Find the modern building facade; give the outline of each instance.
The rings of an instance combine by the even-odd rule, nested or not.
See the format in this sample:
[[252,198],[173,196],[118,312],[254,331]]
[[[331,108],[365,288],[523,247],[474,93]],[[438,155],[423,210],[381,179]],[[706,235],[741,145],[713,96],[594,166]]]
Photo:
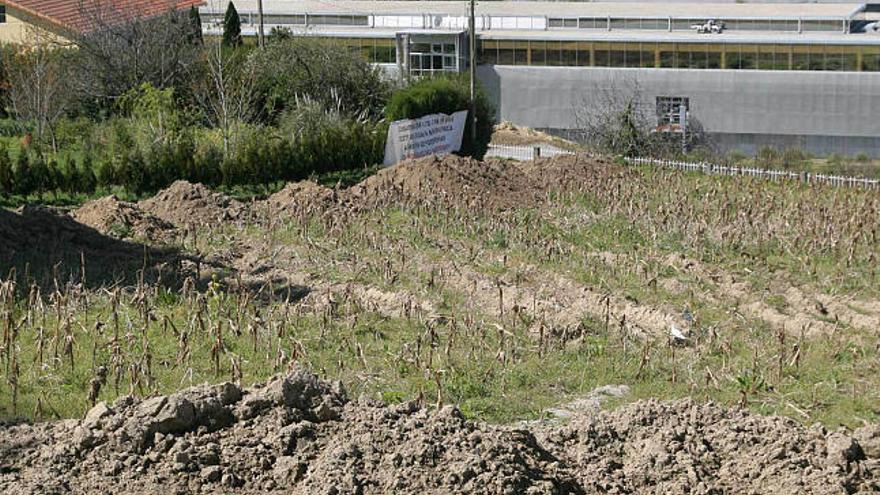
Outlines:
[[[753,152],[760,146],[799,147],[815,153],[880,154],[880,31],[877,22],[880,5],[844,3],[750,3],[570,2],[492,1],[479,4],[476,15],[478,77],[497,105],[500,119],[561,134],[578,126],[576,109],[601,94],[636,87],[644,104],[657,107],[658,130],[697,121],[721,148]],[[285,27],[300,35],[332,38],[363,53],[370,60],[399,73],[417,76],[434,73],[464,71],[469,66],[467,36],[467,2],[446,1],[364,1],[276,0],[265,2],[264,28]],[[256,34],[256,0],[235,1],[243,20],[243,33]],[[215,32],[226,4],[202,7],[205,30]],[[724,29],[704,29],[713,24]]]

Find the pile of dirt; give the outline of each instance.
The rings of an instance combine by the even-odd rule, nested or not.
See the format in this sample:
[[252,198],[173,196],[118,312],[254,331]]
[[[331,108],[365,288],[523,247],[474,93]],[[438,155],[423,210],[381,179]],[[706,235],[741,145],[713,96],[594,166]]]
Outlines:
[[575,144],[550,135],[546,133],[529,128],[516,125],[510,122],[506,121],[500,123],[495,126],[492,137],[492,143],[502,145],[513,145],[550,144],[572,146]]
[[80,278],[85,274],[85,282],[91,286],[135,280],[138,272],[146,267],[148,280],[163,271],[167,277],[173,272],[185,276],[181,263],[185,261],[171,249],[145,246],[141,244],[111,237],[77,221],[66,213],[49,208],[30,205],[11,211],[0,208],[0,271],[5,277],[14,267],[20,276],[26,273],[39,285],[54,286],[56,279],[84,281]]
[[266,204],[272,214],[279,214],[283,216],[296,216],[324,211],[336,202],[336,194],[334,190],[323,186],[311,181],[302,181],[287,184],[282,190],[272,195],[266,200]]
[[136,204],[119,200],[114,194],[97,200],[88,201],[72,213],[73,218],[79,222],[93,228],[102,233],[123,239],[139,238],[156,242],[163,242],[168,238],[174,229],[172,224],[142,210]]
[[807,428],[788,418],[756,415],[741,409],[730,409],[711,404],[700,404],[687,399],[676,401],[642,401],[596,415],[576,418],[567,425],[536,432],[539,443],[550,452],[557,453],[586,493],[771,493],[780,494],[831,493],[876,493],[880,486],[880,458],[877,449],[880,436],[876,427],[861,428],[852,435],[839,431],[831,432],[818,425]]
[[191,226],[211,225],[226,221],[236,220],[244,217],[247,211],[246,206],[240,202],[220,193],[214,192],[202,184],[193,184],[189,182],[180,180],[160,192],[152,198],[139,202],[138,206],[145,211],[179,227]]
[[83,419],[36,425],[0,425],[0,492],[7,494],[34,493],[328,493],[644,493],[869,493],[878,489],[880,429],[866,427],[853,436],[816,427],[808,429],[786,419],[758,416],[688,401],[639,403],[585,418],[577,417],[564,426],[531,425],[531,429],[487,425],[468,421],[452,406],[429,411],[412,403],[387,405],[364,399],[349,402],[339,383],[323,381],[299,368],[290,375],[244,390],[232,384],[206,385],[140,401],[125,397],[109,406],[99,402]]
[[534,204],[540,198],[528,179],[515,165],[498,161],[483,162],[453,155],[433,156],[405,161],[383,170],[341,193],[341,198],[346,205],[355,209],[405,204],[413,206],[443,206],[473,209],[504,209]]
[[527,176],[534,187],[544,191],[567,191],[571,190],[586,191],[593,189],[595,184],[624,180],[637,176],[638,172],[631,168],[622,166],[605,157],[594,156],[584,153],[580,153],[576,155],[562,155],[517,163],[523,174]]

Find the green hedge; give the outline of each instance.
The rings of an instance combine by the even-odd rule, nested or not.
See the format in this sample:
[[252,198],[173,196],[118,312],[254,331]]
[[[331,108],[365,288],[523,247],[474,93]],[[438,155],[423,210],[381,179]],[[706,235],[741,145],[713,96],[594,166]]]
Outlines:
[[254,185],[306,179],[311,175],[366,167],[383,161],[385,130],[384,124],[344,121],[337,124],[302,134],[293,139],[283,136],[272,127],[255,127],[237,150],[224,159],[222,147],[205,136],[196,137],[189,135],[171,143],[155,145],[144,151],[128,139],[124,132],[111,133],[112,138],[80,154],[80,159],[74,159],[72,153],[57,161],[35,151],[19,153],[14,161],[8,149],[0,148],[0,191],[4,196],[42,194],[59,192],[91,194],[99,187],[121,187],[137,195],[158,191],[178,179],[218,186]]
[[[389,122],[397,120],[417,118],[427,115],[438,113],[450,114],[462,110],[469,109],[470,96],[469,81],[465,76],[438,76],[431,78],[420,79],[406,88],[393,94],[386,108],[386,118]],[[466,124],[460,155],[482,159],[488,149],[495,123],[495,111],[482,90],[478,85],[476,103],[477,130],[475,143],[472,139],[471,122],[470,118]]]

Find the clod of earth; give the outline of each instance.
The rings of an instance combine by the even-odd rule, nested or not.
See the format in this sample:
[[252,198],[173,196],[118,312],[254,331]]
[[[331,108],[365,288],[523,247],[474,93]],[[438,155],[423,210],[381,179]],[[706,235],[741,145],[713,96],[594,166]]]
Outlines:
[[854,435],[820,427],[806,428],[789,419],[760,416],[687,400],[638,402],[613,411],[575,415],[564,426],[530,425],[530,429],[487,425],[467,420],[452,406],[429,410],[410,402],[392,406],[365,399],[350,402],[339,383],[322,380],[299,367],[290,374],[244,390],[230,383],[200,386],[139,401],[127,396],[110,405],[99,403],[80,421],[0,425],[0,491],[5,494],[46,493],[230,493],[253,494],[278,493],[310,494],[315,493],[679,493],[873,493],[880,488],[880,458],[876,457],[877,430],[861,429]]

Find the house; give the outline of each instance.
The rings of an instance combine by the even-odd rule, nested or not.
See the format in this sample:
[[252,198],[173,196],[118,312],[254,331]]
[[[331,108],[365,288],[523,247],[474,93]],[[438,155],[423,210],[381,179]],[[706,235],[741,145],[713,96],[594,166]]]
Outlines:
[[122,22],[129,19],[158,16],[172,9],[185,9],[203,4],[205,0],[0,0],[0,43],[29,44],[49,42],[63,44],[79,33],[87,32],[104,25]]

